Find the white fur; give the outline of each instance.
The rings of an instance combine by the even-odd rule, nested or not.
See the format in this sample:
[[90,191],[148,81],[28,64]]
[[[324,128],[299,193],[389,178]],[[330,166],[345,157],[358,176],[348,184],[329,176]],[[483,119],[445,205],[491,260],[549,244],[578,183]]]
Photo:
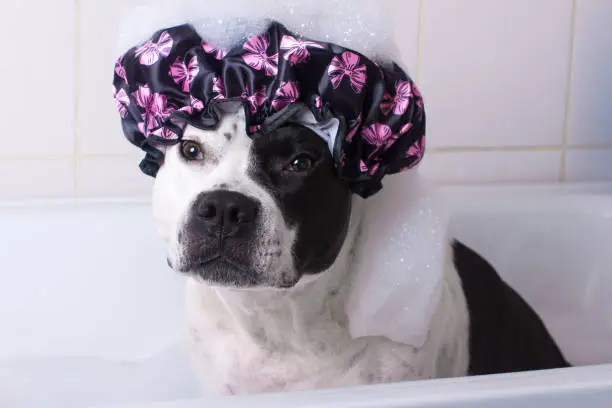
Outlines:
[[[236,394],[323,388],[466,375],[468,366],[468,313],[460,280],[453,266],[450,244],[448,248],[441,299],[434,314],[426,342],[418,349],[380,337],[352,338],[349,333],[345,304],[351,283],[352,251],[356,243],[362,211],[359,199],[355,199],[349,232],[333,267],[315,277],[304,278],[292,289],[237,289],[210,285],[194,277],[188,278],[186,299],[189,347],[194,364],[204,383],[223,393]],[[187,127],[184,137],[197,140],[205,147],[208,157],[203,164],[186,163],[179,158],[177,147],[168,148],[165,162],[156,179],[154,194],[154,210],[162,234],[169,243],[169,256],[173,262],[180,262],[181,251],[175,237],[184,222],[187,209],[197,194],[226,182],[230,188],[259,199],[266,217],[259,235],[261,239],[256,245],[263,269],[271,279],[293,268],[290,249],[296,234],[285,225],[281,213],[271,196],[248,176],[250,138],[244,133],[244,119],[240,116],[232,116],[223,120],[218,131],[204,131]],[[284,251],[279,263],[271,264],[265,258],[266,248],[276,240]],[[223,134],[235,121],[239,121],[240,136],[227,142]]]
[[[249,177],[247,171],[250,165],[249,151],[251,139],[246,135],[244,117],[241,113],[227,117],[215,131],[205,131],[189,126],[184,131],[183,140],[195,140],[202,146],[205,158],[200,162],[187,163],[180,157],[178,144],[167,149],[164,164],[159,170],[153,190],[153,209],[161,234],[169,243],[169,259],[174,266],[180,264],[182,259],[181,249],[178,243],[178,232],[184,225],[189,208],[198,194],[204,191],[216,189],[225,184],[228,189],[240,192],[260,201],[262,210],[260,214],[261,222],[258,233],[259,240],[252,248],[256,253],[257,265],[253,265],[264,274],[267,281],[273,283],[279,280],[283,274],[290,279],[294,271],[292,263],[291,248],[296,234],[285,223],[282,215],[271,195]],[[228,141],[225,137],[224,133],[233,133],[234,123],[239,130],[239,134]],[[278,251],[282,252],[280,257],[271,256]]]

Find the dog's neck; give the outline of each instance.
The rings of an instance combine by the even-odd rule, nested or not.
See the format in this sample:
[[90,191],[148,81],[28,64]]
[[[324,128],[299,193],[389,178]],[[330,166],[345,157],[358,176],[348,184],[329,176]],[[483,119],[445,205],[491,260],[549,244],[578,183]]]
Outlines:
[[216,316],[224,316],[228,319],[223,323],[242,335],[266,342],[279,344],[287,342],[286,328],[291,327],[294,332],[292,337],[299,339],[316,337],[321,330],[326,331],[331,329],[345,331],[348,336],[345,306],[351,280],[345,277],[351,272],[352,258],[352,251],[357,241],[359,226],[362,214],[362,207],[359,200],[355,200],[348,233],[340,253],[331,268],[317,275],[303,277],[294,288],[286,289],[258,288],[246,290],[211,286],[191,278],[187,290],[192,291],[191,296],[198,296],[204,310]]

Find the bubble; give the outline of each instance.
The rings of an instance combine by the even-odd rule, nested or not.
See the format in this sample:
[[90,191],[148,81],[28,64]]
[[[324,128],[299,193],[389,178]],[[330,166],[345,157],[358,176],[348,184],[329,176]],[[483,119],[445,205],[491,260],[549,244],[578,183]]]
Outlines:
[[281,2],[274,0],[226,0],[222,1],[194,0],[177,0],[173,2],[165,2],[161,0],[150,0],[138,6],[123,7],[120,12],[120,40],[118,53],[121,53],[148,38],[159,29],[186,23],[191,24],[206,41],[218,47],[230,48],[249,36],[264,31],[271,20],[278,21],[297,34],[315,40],[330,42],[352,49],[377,60],[398,60],[397,46],[394,41],[393,29],[392,7],[383,7],[370,0],[314,0],[307,2],[300,0],[288,0]]

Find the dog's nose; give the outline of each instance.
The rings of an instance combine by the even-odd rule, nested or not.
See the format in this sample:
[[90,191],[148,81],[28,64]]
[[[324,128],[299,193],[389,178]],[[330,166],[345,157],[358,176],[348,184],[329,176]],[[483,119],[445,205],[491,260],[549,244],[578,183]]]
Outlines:
[[204,223],[209,233],[214,234],[222,233],[225,235],[234,235],[242,231],[248,230],[254,226],[259,211],[260,203],[257,201],[241,193],[227,190],[216,190],[211,192],[201,193],[194,204],[194,214],[200,222]]

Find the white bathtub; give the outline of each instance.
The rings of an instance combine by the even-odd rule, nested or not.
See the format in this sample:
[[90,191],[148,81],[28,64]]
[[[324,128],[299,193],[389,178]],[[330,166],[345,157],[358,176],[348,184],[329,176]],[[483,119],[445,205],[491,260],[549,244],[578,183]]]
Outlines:
[[612,338],[612,184],[570,186],[450,187],[444,190],[456,210],[450,227],[454,235],[479,251],[538,310],[570,362],[584,367],[538,372],[396,384],[340,390],[226,399],[198,399],[198,391],[181,347],[182,311],[182,278],[167,269],[162,244],[157,240],[147,201],[5,203],[0,209],[0,407],[64,408],[81,407],[163,408],[224,407],[496,407],[575,407],[612,407],[612,363]]

